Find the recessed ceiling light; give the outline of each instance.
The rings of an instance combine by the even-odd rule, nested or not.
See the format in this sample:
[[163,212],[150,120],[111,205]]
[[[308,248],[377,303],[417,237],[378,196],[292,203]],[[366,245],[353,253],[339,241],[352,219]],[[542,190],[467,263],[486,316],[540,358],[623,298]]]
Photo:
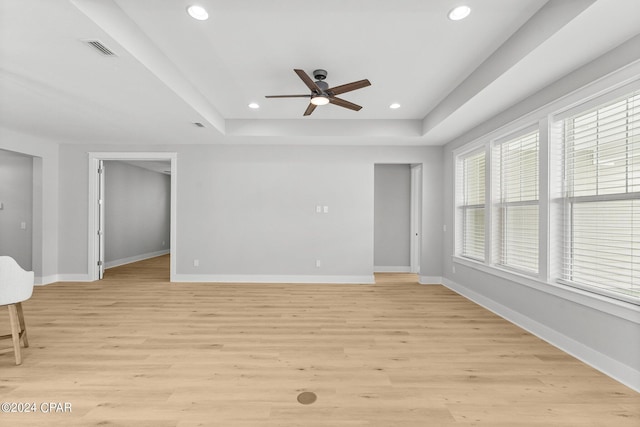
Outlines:
[[260,108],[259,104],[258,104],[254,102],[249,104],[248,103],[248,107],[252,109],[258,109]]
[[391,109],[397,109],[401,107],[402,106],[398,103],[393,103],[388,107]]
[[188,14],[193,18],[197,20],[204,20],[208,19],[208,13],[203,7],[196,5],[192,5],[187,8],[187,10]]
[[456,7],[449,12],[448,17],[451,20],[456,21],[461,20],[465,18],[469,15],[471,11],[470,7],[463,5],[461,6]]

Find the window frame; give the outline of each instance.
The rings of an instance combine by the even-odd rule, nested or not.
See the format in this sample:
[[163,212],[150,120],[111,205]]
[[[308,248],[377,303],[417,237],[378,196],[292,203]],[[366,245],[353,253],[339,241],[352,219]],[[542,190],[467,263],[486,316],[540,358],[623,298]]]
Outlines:
[[[479,146],[474,146],[467,150],[456,155],[455,178],[455,192],[456,240],[456,246],[455,251],[456,255],[473,261],[482,263],[487,260],[487,218],[488,220],[489,195],[486,184],[488,177],[487,171],[489,166],[489,157],[487,153],[487,145],[483,144]],[[466,186],[467,182],[465,181],[464,176],[467,171],[464,167],[464,161],[479,154],[484,154],[484,202],[481,204],[465,204]],[[472,256],[465,252],[466,227],[467,213],[470,210],[482,209],[484,213],[483,257]]]
[[[562,130],[562,145],[563,167],[561,200],[563,211],[562,244],[563,248],[560,273],[556,277],[557,282],[569,286],[637,304],[640,304],[640,296],[628,295],[622,290],[613,290],[615,286],[603,284],[591,284],[571,279],[578,273],[574,270],[576,263],[573,249],[576,243],[575,232],[575,211],[577,206],[585,206],[590,203],[604,203],[640,200],[640,191],[629,191],[630,172],[628,164],[629,142],[629,136],[625,137],[624,151],[625,151],[624,191],[613,193],[600,193],[600,169],[595,158],[596,172],[594,194],[588,194],[576,195],[574,186],[576,169],[568,165],[569,159],[568,151],[576,146],[568,146],[573,140],[568,140],[566,134],[567,128],[571,126],[566,121],[578,119],[581,115],[595,113],[596,135],[594,142],[596,149],[596,157],[600,156],[600,122],[599,111],[611,107],[617,103],[633,97],[640,98],[640,88],[625,88],[618,90],[593,99],[580,106],[575,107],[556,118],[558,127]],[[640,119],[636,119],[632,122],[639,125],[637,129],[640,133]],[[629,109],[628,104],[623,111],[627,119]],[[628,119],[624,126],[628,127],[629,123]],[[573,153],[571,159],[576,159]],[[630,288],[628,292],[634,292]]]
[[[491,213],[492,229],[491,243],[493,266],[499,268],[516,272],[527,276],[538,277],[540,273],[540,211],[541,207],[540,174],[540,155],[541,151],[540,134],[540,124],[538,123],[508,134],[492,141],[491,146],[492,166],[491,175],[491,184],[493,197]],[[506,145],[528,137],[536,133],[536,190],[537,198],[533,200],[505,201],[501,200],[502,192],[502,185],[505,180],[501,149]],[[507,241],[507,219],[502,212],[511,208],[524,207],[527,206],[536,206],[537,232],[536,240],[537,248],[536,267],[532,269],[522,268],[503,261],[504,257],[503,251]]]

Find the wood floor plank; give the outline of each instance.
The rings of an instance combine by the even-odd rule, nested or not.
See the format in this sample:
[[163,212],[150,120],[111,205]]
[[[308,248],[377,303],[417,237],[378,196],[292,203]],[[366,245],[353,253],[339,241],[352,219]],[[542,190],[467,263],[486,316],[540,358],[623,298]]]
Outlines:
[[[0,355],[0,402],[70,402],[72,413],[0,413],[0,425],[23,426],[241,426],[488,426],[640,426],[640,395],[508,322],[443,287],[418,285],[415,274],[376,274],[376,285],[217,284],[168,282],[168,255],[107,270],[104,281],[89,283],[59,283],[36,288],[33,297],[23,305],[31,346],[22,350],[23,365],[15,366],[12,354]],[[303,391],[315,392],[318,399],[311,405],[301,405],[296,398]],[[0,322],[0,335],[9,326]]]

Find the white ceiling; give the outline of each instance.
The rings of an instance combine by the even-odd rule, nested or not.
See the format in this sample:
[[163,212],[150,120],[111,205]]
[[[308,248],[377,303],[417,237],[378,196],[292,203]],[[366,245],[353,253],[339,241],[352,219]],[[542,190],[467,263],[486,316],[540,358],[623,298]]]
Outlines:
[[[47,137],[61,142],[166,144],[173,143],[275,143],[428,145],[445,143],[639,33],[640,0],[466,0],[473,12],[465,21],[448,21],[446,14],[461,0],[326,0],[320,3],[297,0],[198,0],[210,13],[209,21],[195,21],[185,13],[191,0],[0,0],[0,126]],[[311,117],[302,117],[308,99],[264,99],[265,95],[309,93],[292,69],[301,68],[311,74],[315,68],[326,68],[330,87],[366,78],[373,86],[340,95],[345,99],[363,106],[359,113],[332,105],[318,107]],[[82,41],[98,40],[117,54],[113,57],[103,57]],[[403,105],[399,110],[388,109],[392,101]],[[259,102],[261,109],[248,109],[249,102]],[[202,122],[206,127],[198,129],[193,122]]]

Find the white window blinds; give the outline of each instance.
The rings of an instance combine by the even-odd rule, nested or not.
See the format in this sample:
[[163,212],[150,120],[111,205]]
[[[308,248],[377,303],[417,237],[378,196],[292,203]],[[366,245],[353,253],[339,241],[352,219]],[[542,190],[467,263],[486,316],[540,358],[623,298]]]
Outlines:
[[494,258],[496,264],[530,273],[538,272],[539,165],[539,134],[538,130],[493,146],[494,170],[493,179],[495,183],[496,198],[493,227],[494,233]]
[[479,260],[484,260],[485,236],[485,150],[462,157],[458,164],[459,200],[459,211],[461,226],[461,234],[460,255]]
[[564,246],[562,278],[570,282],[581,285],[593,286],[617,293],[640,297],[640,91],[624,98],[572,116],[564,120],[565,208]]

